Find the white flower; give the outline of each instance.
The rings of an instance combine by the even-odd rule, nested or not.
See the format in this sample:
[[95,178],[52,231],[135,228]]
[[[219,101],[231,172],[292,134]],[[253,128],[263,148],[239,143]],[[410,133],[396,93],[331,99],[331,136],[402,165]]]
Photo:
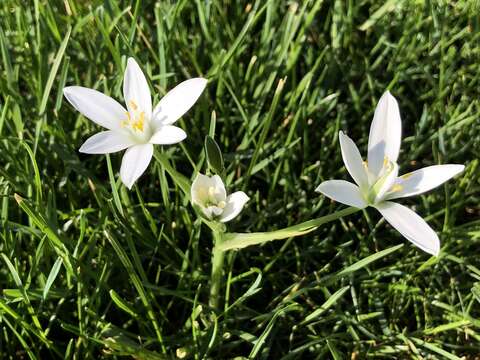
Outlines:
[[80,152],[91,154],[104,154],[116,152],[127,149],[123,157],[120,173],[122,182],[130,189],[136,180],[143,174],[151,160],[153,153],[153,144],[168,145],[178,143],[186,138],[186,132],[178,127],[172,125],[193,106],[205,88],[207,80],[202,78],[195,78],[184,81],[171,90],[164,96],[153,110],[150,91],[146,78],[134,58],[128,58],[123,85],[124,98],[128,111],[115,100],[95,90],[78,86],[72,86],[64,88],[63,92],[68,101],[83,115],[97,124],[107,129],[90,137],[80,148]]
[[440,250],[440,242],[437,235],[421,217],[408,208],[389,200],[421,194],[438,186],[464,170],[464,165],[440,165],[430,166],[398,177],[398,169],[397,160],[400,148],[401,138],[401,122],[399,109],[396,99],[387,91],[381,98],[376,108],[370,131],[368,145],[368,162],[363,162],[358,149],[354,142],[340,131],[339,136],[343,160],[348,171],[356,184],[341,180],[325,181],[317,187],[317,191],[334,200],[353,207],[362,208],[369,206],[376,208],[389,223],[411,242],[425,251],[436,256]]
[[211,177],[199,173],[191,187],[191,197],[192,203],[198,206],[206,217],[211,220],[218,220],[221,222],[228,222],[237,216],[240,212],[249,198],[243,191],[238,191],[227,196],[224,184],[218,174]]

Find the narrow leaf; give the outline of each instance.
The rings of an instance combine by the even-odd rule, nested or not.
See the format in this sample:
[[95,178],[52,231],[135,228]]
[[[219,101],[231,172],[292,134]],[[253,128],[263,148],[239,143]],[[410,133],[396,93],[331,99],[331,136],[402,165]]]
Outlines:
[[39,109],[39,115],[43,114],[46,108],[47,103],[52,87],[54,81],[64,54],[70,37],[71,32],[71,28],[69,28],[64,38],[56,55],[48,78],[45,87]]
[[58,257],[51,270],[47,279],[42,295],[43,300],[45,300],[46,299],[50,289],[58,274],[62,264],[62,258]]
[[315,319],[321,315],[321,314],[327,310],[333,305],[349,290],[350,286],[346,286],[338,290],[331,296],[317,309],[311,313],[307,316],[305,318],[302,323],[306,323],[311,321]]

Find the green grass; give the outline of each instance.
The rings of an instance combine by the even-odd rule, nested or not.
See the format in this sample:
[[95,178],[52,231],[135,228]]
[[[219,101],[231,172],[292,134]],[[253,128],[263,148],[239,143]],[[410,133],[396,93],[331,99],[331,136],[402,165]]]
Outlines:
[[[0,2],[0,290],[0,356],[6,359],[96,359],[129,354],[137,359],[207,358],[304,359],[422,358],[472,359],[480,353],[480,170],[480,25],[478,1],[276,1],[154,1],[4,0]],[[128,56],[134,56],[147,74],[156,101],[175,84],[192,76],[208,77],[207,89],[193,109],[178,123],[189,133],[183,144],[158,149],[181,174],[192,180],[195,169],[205,171],[204,138],[209,133],[212,116],[215,120],[215,138],[223,151],[229,190],[245,190],[252,199],[241,216],[228,224],[229,231],[241,232],[274,230],[328,214],[342,208],[313,191],[322,180],[348,177],[342,163],[337,135],[340,128],[350,134],[365,155],[369,127],[377,100],[387,88],[399,99],[404,133],[399,163],[404,172],[431,164],[460,163],[467,165],[464,174],[426,195],[401,201],[423,215],[440,236],[443,253],[435,260],[406,241],[371,209],[327,224],[307,235],[227,253],[225,279],[221,292],[225,311],[216,316],[208,307],[212,239],[208,228],[199,221],[180,187],[157,160],[130,192],[119,182],[120,155],[100,156],[79,154],[78,147],[99,128],[78,114],[61,96],[65,84],[93,87],[120,100],[123,71]]]

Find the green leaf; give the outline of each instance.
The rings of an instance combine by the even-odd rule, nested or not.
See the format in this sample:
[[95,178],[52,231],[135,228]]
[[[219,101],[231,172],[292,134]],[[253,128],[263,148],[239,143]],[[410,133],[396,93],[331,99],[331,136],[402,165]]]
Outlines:
[[279,240],[304,235],[315,230],[321,225],[359,211],[359,209],[352,207],[350,207],[316,219],[310,220],[299,224],[282,229],[268,232],[242,233],[227,233],[223,234],[223,241],[217,246],[220,250],[225,251],[235,249],[235,250],[247,247],[253,245],[257,245],[274,240]]
[[222,154],[220,148],[216,142],[211,136],[207,135],[205,138],[204,144],[205,152],[207,160],[209,166],[214,172],[218,174],[222,174],[224,170],[224,163]]
[[442,358],[453,360],[460,360],[463,359],[442,349],[432,343],[429,343],[423,340],[415,338],[409,338],[418,345],[438,354],[442,356]]
[[70,254],[64,243],[54,229],[50,226],[42,215],[36,211],[19,195],[15,193],[14,197],[18,204],[22,209],[30,218],[33,223],[37,226],[42,233],[46,235],[50,243],[59,256],[62,257],[64,263],[66,267],[67,271],[69,275],[75,278],[76,276],[73,270],[71,258]]
[[404,246],[404,244],[401,244],[394,246],[371,255],[351,265],[337,273],[334,277],[342,277],[354,272],[368,265],[373,262],[382,258],[396,251]]
[[133,317],[137,318],[138,314],[115,292],[112,288],[109,292],[111,298],[118,307]]
[[306,323],[311,321],[315,319],[337,302],[350,288],[350,286],[346,286],[338,290],[331,296],[317,309],[311,313],[307,316],[305,318],[302,323]]
[[47,279],[42,295],[43,300],[45,300],[46,299],[50,289],[58,274],[62,264],[62,258],[58,257],[51,270]]
[[50,72],[49,76],[46,83],[39,109],[39,114],[42,115],[46,108],[47,102],[49,98],[52,87],[62,59],[66,49],[70,36],[71,32],[71,28],[68,28],[67,33],[64,38],[56,55],[52,66]]

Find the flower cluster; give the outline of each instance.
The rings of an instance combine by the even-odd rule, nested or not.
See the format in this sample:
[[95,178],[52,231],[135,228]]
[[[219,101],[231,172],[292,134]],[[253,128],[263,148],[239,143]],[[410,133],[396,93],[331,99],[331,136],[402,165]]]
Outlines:
[[[401,121],[398,103],[388,90],[381,98],[376,108],[369,135],[367,161],[363,161],[357,146],[347,135],[340,131],[339,136],[342,157],[346,168],[356,184],[341,180],[329,180],[320,184],[315,190],[336,201],[360,209],[370,206],[378,210],[384,218],[406,238],[418,247],[431,254],[439,255],[440,243],[437,235],[422,218],[410,209],[391,200],[417,195],[436,187],[463,171],[464,165],[439,165],[431,166],[399,176],[398,158],[401,140]],[[124,77],[123,92],[126,109],[115,100],[95,90],[77,86],[66,87],[63,92],[68,101],[83,115],[97,124],[107,129],[89,138],[80,148],[80,152],[91,154],[106,154],[125,150],[120,171],[121,180],[130,189],[147,168],[154,153],[153,145],[168,145],[178,143],[186,138],[186,132],[173,124],[191,108],[205,89],[207,80],[200,77],[184,81],[170,91],[153,107],[148,83],[142,71],[133,58],[129,58]],[[220,175],[208,176],[199,173],[191,186],[191,202],[207,220],[225,223],[236,217],[250,198],[241,190],[228,195]],[[279,238],[278,232],[270,238]]]

